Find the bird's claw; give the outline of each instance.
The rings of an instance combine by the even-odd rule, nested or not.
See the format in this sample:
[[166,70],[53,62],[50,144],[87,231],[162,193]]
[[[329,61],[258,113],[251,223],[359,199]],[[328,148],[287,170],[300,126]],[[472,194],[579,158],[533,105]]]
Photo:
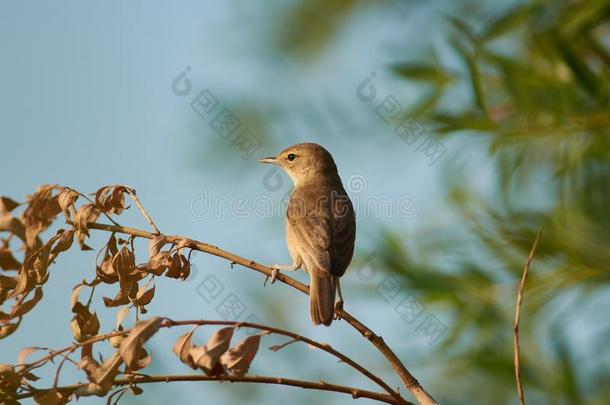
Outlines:
[[276,280],[279,273],[280,273],[279,269],[275,268],[273,268],[271,278],[271,284],[275,283]]
[[264,283],[264,286],[266,286],[269,279],[270,277],[271,281],[271,284],[274,284],[277,279],[278,274],[280,273],[279,270],[280,269],[274,268],[272,270],[271,276],[267,276]]
[[341,320],[342,318],[340,314],[343,310],[343,300],[340,300],[336,302],[335,307],[335,320]]

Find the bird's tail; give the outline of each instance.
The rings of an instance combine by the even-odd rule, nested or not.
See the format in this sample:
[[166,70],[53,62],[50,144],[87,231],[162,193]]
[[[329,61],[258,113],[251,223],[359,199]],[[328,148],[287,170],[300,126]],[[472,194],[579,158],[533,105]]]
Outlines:
[[326,277],[320,276],[312,272],[310,275],[310,314],[312,322],[316,325],[322,324],[329,326],[332,322],[334,314],[335,297],[336,285],[335,276],[327,275]]

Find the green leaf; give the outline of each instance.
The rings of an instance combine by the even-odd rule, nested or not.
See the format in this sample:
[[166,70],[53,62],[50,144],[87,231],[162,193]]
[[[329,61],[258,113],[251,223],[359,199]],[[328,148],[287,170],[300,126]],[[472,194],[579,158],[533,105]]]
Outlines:
[[533,4],[529,4],[525,5],[520,5],[513,7],[490,22],[483,30],[480,35],[480,37],[484,42],[492,40],[504,35],[510,33],[519,27],[532,17],[537,8],[537,6]]
[[434,83],[440,86],[447,84],[453,79],[453,75],[446,71],[441,70],[436,66],[424,63],[412,62],[406,62],[393,65],[389,68],[397,74],[407,79]]

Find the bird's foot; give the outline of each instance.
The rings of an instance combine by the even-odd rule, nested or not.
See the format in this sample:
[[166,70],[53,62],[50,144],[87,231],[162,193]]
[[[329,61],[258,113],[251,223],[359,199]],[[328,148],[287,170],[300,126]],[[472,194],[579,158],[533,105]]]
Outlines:
[[343,307],[344,301],[341,299],[337,301],[335,305],[335,320],[341,320],[342,318],[340,314],[343,310]]
[[270,278],[271,280],[271,284],[275,283],[275,282],[277,279],[278,274],[280,274],[280,273],[279,269],[275,268],[272,268],[272,271],[271,276],[267,276],[264,283],[264,286],[266,286]]

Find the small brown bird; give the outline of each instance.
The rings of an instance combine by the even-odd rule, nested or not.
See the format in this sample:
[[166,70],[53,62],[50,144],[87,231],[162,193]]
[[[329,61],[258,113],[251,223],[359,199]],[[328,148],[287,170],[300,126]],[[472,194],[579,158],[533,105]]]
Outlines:
[[297,270],[304,266],[310,278],[310,315],[314,325],[323,324],[327,326],[331,324],[334,314],[336,290],[340,296],[337,305],[342,307],[343,300],[338,279],[344,274],[352,259],[354,248],[356,224],[353,206],[343,186],[334,161],[330,153],[320,145],[313,143],[304,143],[291,146],[275,157],[261,159],[260,162],[278,165],[285,170],[295,184],[287,209],[286,236],[288,248],[293,261],[292,265],[274,265],[274,277],[279,270]]

